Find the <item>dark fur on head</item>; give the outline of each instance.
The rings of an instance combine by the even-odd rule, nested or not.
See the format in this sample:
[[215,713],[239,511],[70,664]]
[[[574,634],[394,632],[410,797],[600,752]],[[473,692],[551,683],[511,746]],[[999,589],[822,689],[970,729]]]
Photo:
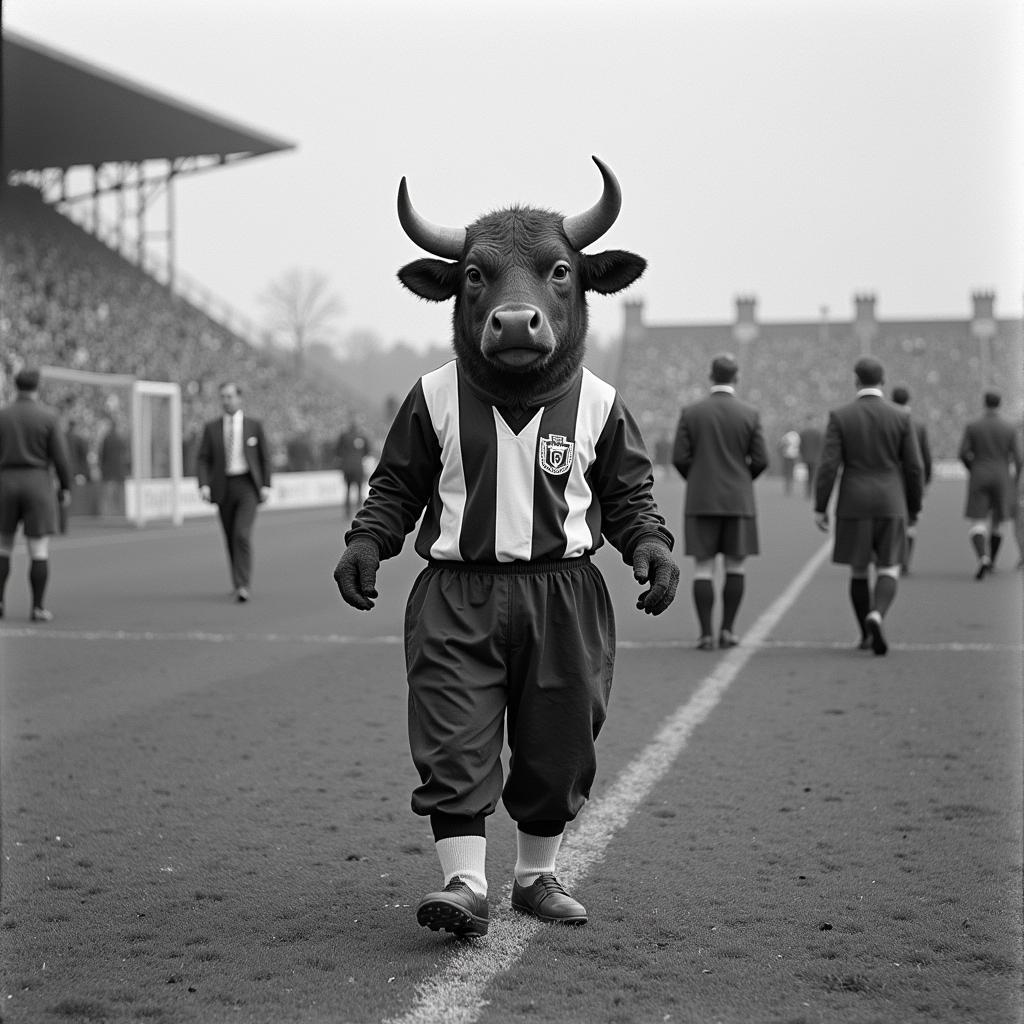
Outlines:
[[[614,294],[634,282],[646,269],[645,259],[620,249],[587,256],[572,247],[562,227],[563,215],[530,207],[514,207],[484,215],[467,228],[463,256],[456,264],[438,259],[419,259],[400,269],[398,276],[404,286],[422,298],[437,302],[453,298],[453,348],[470,379],[502,405],[526,407],[571,378],[582,364],[588,325],[586,293]],[[502,316],[518,319],[502,331]]]

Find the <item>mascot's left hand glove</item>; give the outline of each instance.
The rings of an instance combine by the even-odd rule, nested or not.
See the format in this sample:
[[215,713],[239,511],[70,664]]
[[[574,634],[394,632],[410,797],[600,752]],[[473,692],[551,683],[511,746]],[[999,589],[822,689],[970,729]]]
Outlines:
[[375,542],[366,538],[356,538],[347,546],[334,571],[333,576],[344,601],[358,610],[371,610],[378,595],[376,588],[376,575],[380,563],[379,550]]
[[651,583],[650,589],[641,594],[637,600],[637,608],[648,614],[658,615],[670,606],[675,596],[680,576],[680,569],[671,558],[669,548],[660,541],[649,540],[640,542],[633,551],[634,578],[640,583]]

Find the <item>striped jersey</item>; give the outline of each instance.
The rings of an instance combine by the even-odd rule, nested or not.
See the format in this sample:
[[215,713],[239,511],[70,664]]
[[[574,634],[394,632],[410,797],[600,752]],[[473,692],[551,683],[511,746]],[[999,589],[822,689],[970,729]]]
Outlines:
[[674,541],[652,497],[652,466],[638,427],[614,389],[584,367],[562,388],[547,396],[518,433],[511,429],[490,397],[473,387],[456,359],[421,377],[396,415],[369,483],[369,494],[344,540],[370,536],[377,544],[383,559],[399,554],[405,537],[423,516],[414,549],[425,559],[493,564],[556,560],[594,553],[606,538],[629,560],[640,538],[656,536],[671,547]]

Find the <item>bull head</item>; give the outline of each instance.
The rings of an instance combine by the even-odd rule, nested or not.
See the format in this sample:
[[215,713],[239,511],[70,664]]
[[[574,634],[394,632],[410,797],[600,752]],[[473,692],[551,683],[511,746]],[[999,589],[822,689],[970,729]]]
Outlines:
[[511,389],[520,397],[568,378],[582,362],[587,326],[586,291],[611,294],[628,286],[644,272],[646,260],[620,249],[588,256],[580,251],[601,237],[613,224],[621,206],[621,192],[615,175],[595,156],[604,184],[601,198],[591,209],[570,217],[528,207],[514,207],[485,215],[465,228],[440,227],[420,216],[410,202],[405,177],[399,184],[398,217],[406,233],[418,246],[443,259],[420,259],[402,268],[397,276],[405,287],[429,301],[456,300],[453,321],[455,350],[477,382],[494,393],[508,395]]

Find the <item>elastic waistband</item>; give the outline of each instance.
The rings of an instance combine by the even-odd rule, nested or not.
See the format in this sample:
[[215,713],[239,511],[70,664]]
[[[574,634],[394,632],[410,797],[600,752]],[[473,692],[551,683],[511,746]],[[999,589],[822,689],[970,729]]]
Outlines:
[[516,561],[504,563],[488,563],[429,559],[428,567],[457,572],[504,576],[532,575],[583,569],[591,564],[591,556],[585,555],[578,557],[559,560],[537,561]]

